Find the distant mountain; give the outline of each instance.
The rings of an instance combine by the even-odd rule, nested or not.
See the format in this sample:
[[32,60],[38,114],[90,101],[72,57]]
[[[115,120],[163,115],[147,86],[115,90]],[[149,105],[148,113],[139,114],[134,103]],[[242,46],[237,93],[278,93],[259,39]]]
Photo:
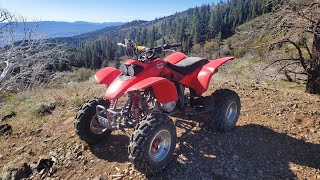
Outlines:
[[[124,23],[120,22],[113,22],[97,23],[85,22],[81,21],[73,22],[48,21],[47,21],[41,21],[37,22],[17,23],[18,26],[16,34],[16,40],[21,39],[21,37],[23,37],[25,27],[35,27],[36,33],[38,35],[44,36],[44,38],[66,37],[69,37],[79,35],[85,33],[90,32],[109,27],[122,25]],[[0,22],[0,28],[3,23],[1,24]]]
[[[94,41],[98,39],[104,39],[104,35],[107,35],[112,37],[114,34],[114,37],[118,37],[119,34],[123,32],[124,29],[126,31],[132,27],[141,26],[141,28],[145,28],[147,26],[145,25],[151,22],[147,21],[141,20],[136,20],[134,21],[121,24],[123,25],[115,26],[110,26],[100,29],[94,31],[88,32],[70,37],[60,37],[54,38],[52,39],[56,42],[61,42],[66,43],[70,45],[77,45],[81,44],[85,42],[90,42]],[[120,39],[123,40],[123,38]]]

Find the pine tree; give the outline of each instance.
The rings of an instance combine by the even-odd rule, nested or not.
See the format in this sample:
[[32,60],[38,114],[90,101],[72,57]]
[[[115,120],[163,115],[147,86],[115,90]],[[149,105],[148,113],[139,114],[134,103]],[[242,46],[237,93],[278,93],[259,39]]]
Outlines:
[[[157,20],[151,23],[143,23],[140,21],[134,21],[121,26],[125,29],[119,29],[108,31],[100,38],[94,41],[89,41],[78,45],[77,51],[75,56],[77,65],[89,68],[98,68],[103,65],[107,65],[111,61],[117,61],[118,58],[125,54],[124,49],[116,45],[117,42],[123,42],[123,38],[130,38],[136,42],[136,44],[151,47],[156,46],[158,41],[163,44],[167,43],[182,42],[182,46],[181,50],[186,53],[190,52],[193,46],[201,47],[206,44],[208,48],[211,43],[216,43],[222,39],[229,37],[234,34],[235,31],[238,26],[262,14],[270,12],[276,4],[269,3],[269,0],[229,0],[226,2],[221,2],[213,6],[206,5],[190,9],[183,13],[178,13],[167,18]],[[115,53],[119,52],[117,58]]]

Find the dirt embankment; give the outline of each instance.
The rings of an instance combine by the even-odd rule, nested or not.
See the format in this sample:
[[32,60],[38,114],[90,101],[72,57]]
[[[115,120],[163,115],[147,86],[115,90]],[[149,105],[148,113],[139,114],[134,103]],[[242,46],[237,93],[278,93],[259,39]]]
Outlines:
[[[137,179],[141,178],[188,179],[236,178],[243,179],[284,179],[288,178],[311,179],[320,179],[320,97],[306,94],[301,90],[252,85],[241,86],[229,84],[224,84],[220,87],[229,87],[240,94],[242,105],[242,112],[237,128],[230,132],[222,133],[208,130],[203,124],[198,122],[203,118],[198,117],[193,120],[186,117],[174,118],[177,127],[178,139],[174,158],[167,168],[156,176],[148,177],[136,171],[128,161],[127,147],[128,143],[128,138],[117,132],[108,140],[97,145],[90,147],[78,139],[73,130],[73,115],[77,108],[69,107],[67,102],[63,106],[58,104],[55,110],[47,116],[36,119],[29,119],[30,123],[41,121],[37,128],[29,131],[30,127],[26,127],[29,123],[17,123],[20,114],[5,122],[12,125],[12,134],[1,136],[0,157],[0,170],[4,170],[2,176],[13,176],[16,172],[28,174],[30,179],[38,179],[46,177],[68,179],[85,179],[89,178],[96,179]],[[82,91],[80,87],[69,96],[76,96]]]

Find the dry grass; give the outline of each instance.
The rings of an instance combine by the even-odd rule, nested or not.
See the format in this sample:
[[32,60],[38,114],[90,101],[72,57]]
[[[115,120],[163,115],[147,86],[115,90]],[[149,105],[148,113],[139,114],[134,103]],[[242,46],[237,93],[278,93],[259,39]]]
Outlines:
[[[0,159],[0,170],[9,163],[34,162],[43,156],[47,156],[53,151],[57,151],[64,155],[68,152],[72,151],[78,146],[83,144],[75,134],[73,124],[75,115],[79,106],[85,101],[94,97],[102,97],[105,91],[103,86],[96,85],[92,80],[82,82],[72,82],[63,84],[59,87],[49,87],[36,89],[5,96],[5,102],[0,110],[0,115],[9,111],[13,110],[17,112],[17,116],[7,121],[13,128],[13,133],[9,136],[0,136],[1,145],[0,154],[4,157]],[[281,97],[285,94],[297,94],[301,90],[295,90],[294,86],[292,90],[277,91],[270,89],[261,88],[261,91],[250,85],[245,85],[246,83],[250,84],[250,80],[239,80],[239,84],[234,82],[235,75],[230,72],[239,70],[238,78],[245,74],[249,77],[250,73],[239,68],[247,59],[237,59],[239,60],[229,62],[220,72],[213,77],[213,82],[210,86],[210,88],[206,95],[210,94],[216,89],[228,87],[238,92],[242,98],[243,104],[243,109],[240,121],[241,126],[252,123],[258,124],[263,123],[277,127],[279,121],[275,121],[276,117],[271,117],[275,120],[270,123],[270,118],[263,119],[264,116],[260,116],[250,117],[258,111],[256,110],[258,102],[254,102],[258,100],[264,101],[269,100],[274,103],[274,99],[265,99],[265,91],[269,92],[271,97],[277,96]],[[94,162],[90,162],[90,168],[99,173],[107,168],[107,172],[112,172],[112,165],[116,164],[121,169],[128,169],[127,161],[121,162],[111,162],[94,157],[89,151],[83,151],[84,157],[94,159]],[[73,160],[70,165],[66,164],[58,170],[57,175],[68,179],[68,177],[77,177],[82,170],[83,164],[82,160]],[[39,107],[44,104],[48,105],[53,102],[56,106],[52,113],[40,116],[36,113]],[[115,154],[119,154],[118,151],[126,153],[127,149],[116,149]],[[178,137],[186,130],[178,128]],[[256,93],[255,100],[252,99],[252,92]],[[268,104],[261,103],[267,108],[270,108]],[[282,109],[282,105],[278,103],[278,109]],[[311,105],[314,109],[317,104]],[[301,97],[305,94],[301,91]],[[285,116],[289,119],[289,114]],[[122,136],[113,136],[117,138]]]
[[[38,116],[49,109],[54,104],[57,111],[63,110],[62,116],[72,114],[77,110],[77,108],[87,100],[94,97],[103,97],[103,87],[97,85],[92,81],[87,81],[82,83],[72,82],[65,84],[60,88],[40,88],[26,91],[11,95],[6,97],[5,103],[1,106],[0,111],[0,116],[12,110],[17,112],[17,116],[12,119],[11,123],[16,123],[15,131],[18,131],[24,129],[31,131],[35,130],[41,127],[46,120],[50,119],[50,113],[43,113],[44,115],[41,117]],[[17,129],[18,125],[22,125],[24,127]],[[55,110],[53,110],[54,115]]]
[[[0,108],[0,117],[10,111],[14,111],[18,114],[14,117],[5,121],[13,127],[12,135],[8,136],[0,136],[1,145],[0,156],[4,156],[0,160],[0,170],[5,164],[9,163],[32,162],[37,161],[40,156],[47,155],[51,150],[59,148],[63,149],[67,149],[71,142],[75,142],[80,141],[76,137],[73,128],[74,117],[79,107],[83,102],[95,97],[103,97],[104,93],[104,87],[95,84],[93,80],[79,83],[77,82],[72,82],[64,84],[57,88],[53,87],[40,88],[26,91],[15,94],[6,95],[2,100],[2,105]],[[55,108],[51,109],[51,113],[44,113],[39,115],[39,111],[47,110],[54,103]]]

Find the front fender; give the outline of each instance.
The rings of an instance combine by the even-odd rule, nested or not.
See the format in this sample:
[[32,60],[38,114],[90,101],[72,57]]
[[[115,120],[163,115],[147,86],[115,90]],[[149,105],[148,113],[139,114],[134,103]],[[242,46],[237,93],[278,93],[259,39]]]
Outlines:
[[98,84],[106,84],[108,87],[114,80],[115,79],[122,73],[120,71],[112,67],[106,67],[100,70],[95,74],[95,78]]
[[178,96],[176,88],[174,84],[170,81],[164,78],[156,77],[151,77],[146,79],[145,79],[135,84],[128,89],[127,92],[130,92],[144,89],[150,87],[152,87],[155,95],[157,99],[160,103],[166,103],[176,101],[178,100]]

